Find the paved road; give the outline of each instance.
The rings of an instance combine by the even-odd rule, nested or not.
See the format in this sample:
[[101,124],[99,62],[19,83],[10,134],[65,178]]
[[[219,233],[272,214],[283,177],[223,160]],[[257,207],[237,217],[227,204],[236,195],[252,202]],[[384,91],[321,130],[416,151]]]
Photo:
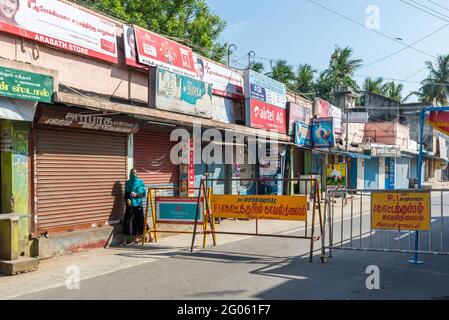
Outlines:
[[[170,255],[168,259],[164,259],[102,276],[81,282],[79,290],[69,290],[65,287],[47,290],[17,298],[20,299],[190,299],[194,300],[217,299],[409,299],[449,299],[449,256],[423,256],[426,263],[420,266],[407,264],[410,254],[334,250],[332,259],[327,259],[327,264],[319,264],[319,251],[313,264],[309,264],[307,253],[310,244],[302,240],[297,240],[262,238],[252,238],[209,249],[192,254],[183,251],[167,253],[166,248],[156,246],[144,248],[147,255],[158,256]],[[367,290],[365,283],[367,277],[366,268],[373,264],[380,268],[380,290]],[[344,220],[344,238],[348,239],[350,235],[350,220]],[[441,233],[439,216],[434,214],[435,234]],[[444,221],[443,230],[449,242],[449,221]],[[449,200],[446,195],[443,219],[447,219]],[[394,232],[391,236],[391,246],[400,242]],[[435,211],[439,210],[439,198],[435,197],[433,203]],[[409,243],[404,233],[401,244],[406,249]],[[339,222],[336,222],[336,241],[341,229]],[[362,220],[364,230],[368,225],[368,216]],[[382,247],[388,246],[388,241],[383,234]],[[365,234],[362,244],[369,244],[369,238]],[[431,241],[436,241],[435,249],[440,242],[436,236]],[[360,222],[356,216],[353,225],[358,226]],[[373,243],[378,243],[374,234]],[[448,252],[449,244],[445,245]]]

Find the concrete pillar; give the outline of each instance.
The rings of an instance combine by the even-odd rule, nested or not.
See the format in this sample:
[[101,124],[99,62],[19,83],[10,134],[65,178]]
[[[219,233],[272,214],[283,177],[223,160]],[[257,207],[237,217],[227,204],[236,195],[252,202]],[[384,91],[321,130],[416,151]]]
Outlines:
[[[19,214],[30,215],[29,201],[29,188],[29,141],[30,125],[28,122],[5,120],[0,120],[1,150],[1,214]],[[18,238],[20,254],[26,256],[30,255],[32,243],[29,240],[29,218],[23,218],[18,220]]]

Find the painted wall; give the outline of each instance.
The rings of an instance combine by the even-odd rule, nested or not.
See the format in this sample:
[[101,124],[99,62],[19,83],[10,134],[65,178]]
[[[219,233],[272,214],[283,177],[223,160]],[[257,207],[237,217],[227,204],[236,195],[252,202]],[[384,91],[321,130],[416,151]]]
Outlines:
[[[1,120],[2,151],[1,154],[1,180],[2,190],[1,194],[2,208],[2,213],[14,213],[28,215],[30,214],[29,201],[29,168],[28,141],[30,129],[30,124],[25,122],[6,120]],[[28,241],[29,229],[29,218],[23,218],[19,220],[19,251],[27,256],[31,255],[32,246],[32,242]]]

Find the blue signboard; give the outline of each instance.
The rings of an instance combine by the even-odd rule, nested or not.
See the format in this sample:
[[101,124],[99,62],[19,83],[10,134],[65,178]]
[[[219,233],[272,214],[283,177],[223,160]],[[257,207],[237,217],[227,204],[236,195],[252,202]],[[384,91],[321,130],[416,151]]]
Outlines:
[[311,133],[313,148],[333,148],[335,145],[335,140],[333,128],[333,118],[314,118],[312,121],[312,133]]
[[295,124],[295,142],[298,146],[305,147],[310,147],[311,145],[310,132],[310,125],[307,123],[301,121],[297,121]]
[[[169,197],[160,197],[156,199],[156,219],[158,223],[171,223],[190,224],[195,223],[195,221],[197,210],[197,198]],[[198,222],[202,224],[203,218],[202,202],[200,202],[199,214],[199,218]]]

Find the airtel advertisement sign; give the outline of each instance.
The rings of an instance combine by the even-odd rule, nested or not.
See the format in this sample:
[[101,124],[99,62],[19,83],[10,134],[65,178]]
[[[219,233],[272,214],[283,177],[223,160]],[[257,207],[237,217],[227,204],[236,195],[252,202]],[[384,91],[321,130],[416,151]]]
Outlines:
[[246,117],[250,119],[250,126],[254,128],[263,129],[274,131],[281,133],[286,133],[286,109],[271,105],[261,101],[253,99],[251,99],[249,103],[249,109],[248,107],[249,115]]
[[281,133],[286,134],[287,130],[286,107],[286,86],[283,84],[264,75],[257,73],[252,70],[245,70],[245,86],[246,104],[247,126],[260,129],[264,129]]

